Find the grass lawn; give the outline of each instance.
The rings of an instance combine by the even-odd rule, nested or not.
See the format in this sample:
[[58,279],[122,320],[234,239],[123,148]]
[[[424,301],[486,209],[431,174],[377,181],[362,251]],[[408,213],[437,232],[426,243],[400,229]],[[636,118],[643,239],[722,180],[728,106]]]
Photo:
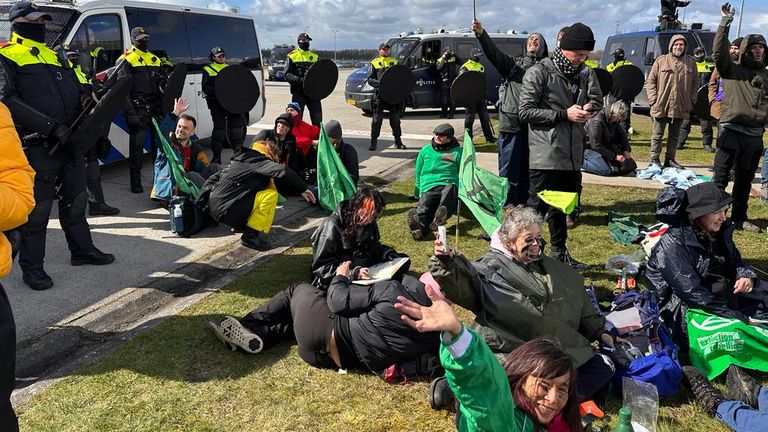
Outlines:
[[[339,374],[333,371],[314,369],[299,359],[295,347],[287,342],[256,356],[226,350],[207,328],[206,322],[226,314],[241,316],[295,280],[309,278],[310,250],[307,242],[262,265],[249,274],[150,331],[126,343],[111,354],[47,389],[18,409],[23,431],[331,431],[453,431],[451,414],[430,410],[427,400],[428,381],[414,382],[401,386],[388,385],[374,375],[359,373]],[[585,209],[580,225],[571,231],[570,246],[575,257],[595,266],[587,275],[602,289],[612,288],[617,276],[601,270],[606,260],[613,255],[633,252],[637,247],[624,247],[610,239],[605,220],[607,210],[615,210],[650,224],[655,191],[638,189],[589,186],[585,188],[583,202]],[[412,256],[414,271],[425,271],[432,241],[414,242],[405,231],[405,212],[416,204],[408,200],[413,180],[393,184],[385,195],[388,205],[380,222],[383,241]],[[685,390],[679,397],[663,401],[659,431],[724,431],[728,430],[689,401]],[[768,270],[768,252],[763,247],[766,235],[738,232],[735,239],[746,258],[763,270]],[[487,243],[475,237],[482,232],[477,224],[463,215],[458,249],[470,258],[480,257],[487,249]],[[768,222],[768,207],[755,202],[749,215],[764,225]],[[608,418],[601,423],[604,427],[616,420],[617,402],[608,403]],[[449,221],[450,242],[457,247],[454,232],[456,217]],[[460,311],[465,321],[472,318],[468,312]]]

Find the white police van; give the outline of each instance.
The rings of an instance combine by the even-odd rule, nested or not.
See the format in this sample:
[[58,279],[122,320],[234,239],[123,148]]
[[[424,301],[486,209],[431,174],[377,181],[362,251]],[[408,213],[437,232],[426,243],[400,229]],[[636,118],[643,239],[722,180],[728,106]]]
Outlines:
[[[74,4],[68,1],[49,2],[36,2],[41,11],[48,13],[54,19],[46,25],[46,44],[53,47],[67,42],[73,49],[94,54],[94,73],[102,72],[113,66],[120,55],[131,47],[130,29],[139,26],[144,27],[150,35],[150,51],[161,56],[165,56],[174,64],[187,63],[188,73],[183,93],[189,105],[187,113],[197,118],[197,134],[201,139],[210,137],[213,124],[202,91],[202,67],[209,63],[209,53],[214,46],[222,47],[227,55],[227,62],[231,64],[241,64],[252,70],[261,87],[261,97],[249,114],[249,124],[260,120],[265,109],[263,68],[255,25],[251,17],[223,11],[196,8],[177,5],[132,1],[99,0],[81,4]],[[107,163],[128,158],[128,138],[127,125],[121,113],[114,120],[109,135],[113,147],[110,154],[102,162]],[[7,39],[10,35],[10,25],[8,15],[12,3],[0,3],[0,38]],[[149,149],[149,140],[144,148]]]

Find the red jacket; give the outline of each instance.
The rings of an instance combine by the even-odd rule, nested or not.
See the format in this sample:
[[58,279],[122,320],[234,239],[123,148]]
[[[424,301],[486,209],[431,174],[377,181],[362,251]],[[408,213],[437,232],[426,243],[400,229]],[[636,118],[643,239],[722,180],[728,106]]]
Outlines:
[[294,125],[291,133],[296,137],[296,147],[301,151],[304,156],[308,155],[313,140],[318,140],[319,138],[320,128],[311,124],[305,122],[298,117],[300,116],[294,116],[293,119]]

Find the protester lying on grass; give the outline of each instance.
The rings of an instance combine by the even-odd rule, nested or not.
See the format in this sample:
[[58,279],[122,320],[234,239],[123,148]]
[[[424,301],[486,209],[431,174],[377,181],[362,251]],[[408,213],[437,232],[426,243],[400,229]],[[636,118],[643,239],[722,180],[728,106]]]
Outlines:
[[556,342],[541,338],[536,338],[521,345],[511,352],[508,360],[503,367],[479,335],[466,327],[459,321],[448,302],[428,285],[425,290],[433,304],[429,307],[418,304],[404,297],[400,297],[394,307],[403,313],[401,318],[416,330],[426,332],[440,331],[440,359],[445,371],[445,378],[458,402],[457,427],[458,431],[507,431],[522,432],[546,430],[553,431],[581,431],[576,390],[576,373],[570,356]]
[[751,324],[768,321],[768,293],[765,289],[765,283],[759,280],[756,273],[743,259],[733,240],[734,223],[725,218],[732,198],[712,183],[702,183],[688,188],[681,203],[667,195],[674,192],[667,188],[659,194],[657,205],[657,215],[663,212],[674,214],[677,221],[662,237],[652,250],[648,261],[646,274],[649,280],[651,289],[657,297],[661,305],[671,313],[676,325],[674,331],[679,342],[685,331],[685,311],[687,307],[702,309],[723,317],[738,319]]
[[[368,267],[380,263],[392,260],[401,256],[392,247],[381,244],[377,221],[386,205],[380,192],[373,188],[363,187],[348,200],[342,201],[334,213],[325,218],[312,236],[313,259],[311,266],[314,286],[327,287],[336,274],[336,268],[344,261],[352,261],[351,280],[368,278]],[[407,271],[408,265],[404,265],[394,278],[398,279]]]
[[623,175],[633,172],[638,166],[632,157],[628,139],[621,123],[626,119],[629,114],[624,101],[616,101],[609,107],[603,109],[593,118],[586,123],[587,139],[587,146],[584,150],[584,160],[582,166],[583,170],[589,173],[603,176],[618,175]]
[[278,193],[275,186],[275,179],[281,179],[284,186],[309,202],[314,203],[315,198],[301,178],[289,168],[277,162],[279,158],[278,149],[272,141],[254,141],[251,146],[243,146],[240,153],[234,156],[229,164],[223,170],[212,175],[205,183],[196,202],[203,208],[207,207],[215,220],[243,232],[241,240],[243,245],[258,250],[268,250],[272,245],[260,234],[269,232],[273,220],[278,198]]
[[[614,367],[609,359],[595,352],[592,343],[598,339],[612,347],[616,338],[606,331],[606,320],[595,309],[585,290],[583,277],[569,266],[543,254],[542,218],[534,209],[518,206],[507,210],[500,228],[493,234],[489,252],[474,263],[449,248],[445,252],[439,239],[435,241],[434,254],[429,260],[429,270],[449,300],[475,313],[476,317],[473,326],[495,353],[509,353],[518,346],[537,337],[556,338],[575,364],[580,400],[588,400],[608,382],[614,373]],[[449,407],[453,399],[446,385],[434,382],[431,403],[434,408]]]
[[408,299],[416,304],[431,305],[422,284],[412,277],[408,287],[393,279],[365,286],[351,285],[351,261],[344,261],[338,267],[327,291],[307,283],[295,284],[273,296],[268,302],[239,319],[227,315],[220,323],[209,322],[218,338],[233,351],[239,348],[254,355],[284,340],[293,338],[297,341],[299,356],[310,365],[318,368],[367,370],[378,374],[391,365],[412,361],[426,354],[437,354],[439,340],[436,333],[423,333],[412,329],[400,319],[400,313],[392,306],[400,298]]

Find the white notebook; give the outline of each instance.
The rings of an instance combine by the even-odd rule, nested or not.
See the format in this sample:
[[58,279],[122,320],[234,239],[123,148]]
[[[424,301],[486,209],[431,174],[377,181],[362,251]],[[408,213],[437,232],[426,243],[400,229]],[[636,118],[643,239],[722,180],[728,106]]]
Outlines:
[[353,284],[362,285],[371,285],[378,282],[391,279],[406,263],[410,262],[410,257],[401,257],[369,267],[369,272],[372,279],[359,279],[352,282]]

